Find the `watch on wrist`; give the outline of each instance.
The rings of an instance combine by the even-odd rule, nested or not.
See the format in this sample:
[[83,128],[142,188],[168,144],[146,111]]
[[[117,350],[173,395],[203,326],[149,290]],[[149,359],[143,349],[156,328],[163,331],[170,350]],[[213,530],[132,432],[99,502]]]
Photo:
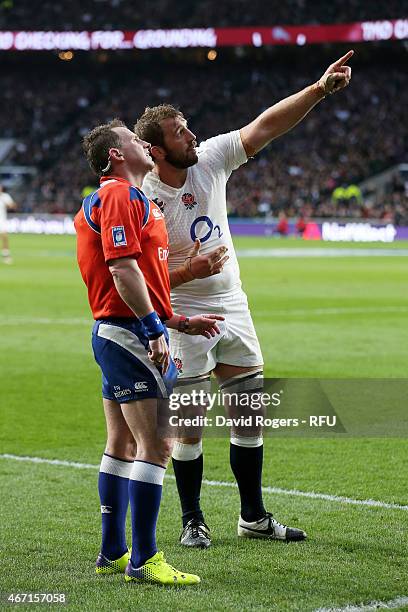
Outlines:
[[178,331],[182,333],[187,333],[187,331],[189,327],[189,318],[183,315],[180,315],[180,318],[178,324]]

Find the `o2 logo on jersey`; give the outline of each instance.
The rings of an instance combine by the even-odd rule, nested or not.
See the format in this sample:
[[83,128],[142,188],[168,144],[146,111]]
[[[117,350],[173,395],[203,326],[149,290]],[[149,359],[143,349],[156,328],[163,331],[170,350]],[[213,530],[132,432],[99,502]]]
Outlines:
[[193,242],[198,238],[202,243],[208,241],[214,231],[219,239],[223,234],[219,225],[214,225],[213,221],[207,216],[200,216],[195,219],[191,226],[190,231],[190,235]]

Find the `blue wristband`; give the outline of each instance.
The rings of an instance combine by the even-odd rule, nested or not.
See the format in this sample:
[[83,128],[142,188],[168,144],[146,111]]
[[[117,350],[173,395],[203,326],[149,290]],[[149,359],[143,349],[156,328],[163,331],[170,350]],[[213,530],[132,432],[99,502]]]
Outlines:
[[143,324],[146,327],[147,335],[150,341],[158,338],[164,333],[164,327],[159,317],[155,311],[140,319]]

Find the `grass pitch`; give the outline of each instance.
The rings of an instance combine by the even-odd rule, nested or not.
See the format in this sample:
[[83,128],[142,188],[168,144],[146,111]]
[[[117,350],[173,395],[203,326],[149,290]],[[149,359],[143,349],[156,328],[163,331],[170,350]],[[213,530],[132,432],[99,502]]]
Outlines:
[[[407,538],[408,511],[403,509],[357,505],[280,493],[265,493],[266,505],[281,521],[304,528],[310,536],[307,542],[287,545],[276,542],[243,541],[235,536],[239,507],[237,491],[233,487],[204,485],[202,495],[203,506],[213,534],[213,547],[207,551],[188,551],[178,545],[179,511],[175,484],[171,477],[165,481],[158,535],[159,543],[172,565],[202,575],[200,587],[174,590],[147,585],[125,584],[121,576],[95,577],[93,564],[98,551],[100,518],[96,484],[97,469],[21,462],[0,458],[2,557],[0,589],[3,593],[65,593],[71,610],[312,610],[408,596]],[[76,267],[73,237],[11,236],[14,265],[1,265],[0,373],[1,397],[0,452],[98,465],[104,442],[104,426],[100,403],[100,376],[90,350],[91,324],[85,290]],[[264,353],[268,377],[371,378],[406,377],[408,350],[407,333],[408,293],[406,287],[407,257],[357,257],[353,258],[244,258],[240,261],[242,276]],[[389,438],[333,439],[272,438],[266,438],[264,481],[266,486],[407,505],[406,478],[407,453],[406,440]],[[205,479],[232,483],[226,438],[205,440]],[[311,248],[299,241],[238,239],[238,248]],[[334,248],[317,243],[312,247]]]

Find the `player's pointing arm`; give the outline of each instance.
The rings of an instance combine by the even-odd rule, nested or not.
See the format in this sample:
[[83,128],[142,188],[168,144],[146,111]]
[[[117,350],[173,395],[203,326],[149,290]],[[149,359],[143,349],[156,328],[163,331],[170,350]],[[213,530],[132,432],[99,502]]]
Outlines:
[[334,93],[348,85],[351,78],[351,68],[345,64],[355,52],[351,50],[329,67],[318,81],[299,92],[282,100],[269,108],[261,114],[254,120],[240,130],[242,142],[248,157],[253,156],[270,142],[291,129],[305,117],[313,107],[327,95]]

